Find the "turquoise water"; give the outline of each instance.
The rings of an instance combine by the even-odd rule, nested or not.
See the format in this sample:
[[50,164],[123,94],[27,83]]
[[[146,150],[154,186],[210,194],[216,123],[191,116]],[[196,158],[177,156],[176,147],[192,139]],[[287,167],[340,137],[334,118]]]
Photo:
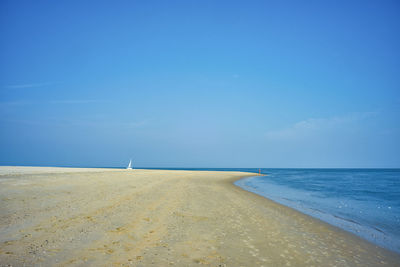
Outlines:
[[327,222],[364,238],[376,244],[400,253],[400,169],[262,169],[262,173],[268,176],[257,176],[240,180],[234,183],[247,190],[261,195],[280,203]]

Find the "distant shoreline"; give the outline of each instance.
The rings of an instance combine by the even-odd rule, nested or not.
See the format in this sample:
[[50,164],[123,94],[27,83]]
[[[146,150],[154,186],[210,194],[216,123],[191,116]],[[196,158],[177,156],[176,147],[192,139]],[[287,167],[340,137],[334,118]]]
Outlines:
[[[259,169],[264,170],[272,169],[273,170],[286,169],[290,169],[297,170],[295,169],[303,170],[307,169],[316,170],[322,169],[323,170],[342,170],[340,169],[349,170],[399,170],[400,167],[288,167],[284,168],[276,167],[242,167],[244,168],[217,167],[213,168],[203,167],[198,168],[194,167],[152,167],[134,166],[134,169],[162,170],[182,170],[195,171],[200,170],[211,171],[209,170],[222,171],[230,170],[232,171],[236,170],[245,169],[253,170],[258,172]],[[0,165],[0,167],[21,167],[44,168],[62,168],[85,169],[126,169],[127,166],[71,166],[53,166],[31,165]]]

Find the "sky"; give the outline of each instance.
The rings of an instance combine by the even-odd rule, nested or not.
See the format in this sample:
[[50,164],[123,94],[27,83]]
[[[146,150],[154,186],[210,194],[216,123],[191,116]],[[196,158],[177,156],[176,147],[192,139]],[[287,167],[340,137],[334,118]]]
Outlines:
[[144,167],[245,168],[400,168],[400,3],[396,1],[232,1],[8,1],[0,1],[0,165],[107,167],[126,166],[132,157],[134,166]]

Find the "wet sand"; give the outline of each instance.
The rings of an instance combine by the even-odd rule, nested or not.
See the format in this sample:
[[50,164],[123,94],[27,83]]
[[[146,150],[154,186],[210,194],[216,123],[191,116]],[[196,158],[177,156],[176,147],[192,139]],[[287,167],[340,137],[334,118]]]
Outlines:
[[400,266],[400,255],[378,247],[346,232],[303,214],[232,185],[236,179],[255,175],[250,173],[232,172],[145,170],[0,167],[0,266],[83,266],[196,266],[200,265],[221,266]]

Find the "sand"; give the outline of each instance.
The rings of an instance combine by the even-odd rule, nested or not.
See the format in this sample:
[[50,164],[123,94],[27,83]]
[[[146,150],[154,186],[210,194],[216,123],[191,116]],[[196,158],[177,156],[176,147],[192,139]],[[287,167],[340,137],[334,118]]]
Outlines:
[[217,266],[400,266],[400,255],[380,248],[351,234],[235,186],[231,183],[242,177],[255,175],[250,173],[230,172],[146,170],[124,170],[48,168],[0,167],[0,266],[160,266],[196,266],[200,265]]

